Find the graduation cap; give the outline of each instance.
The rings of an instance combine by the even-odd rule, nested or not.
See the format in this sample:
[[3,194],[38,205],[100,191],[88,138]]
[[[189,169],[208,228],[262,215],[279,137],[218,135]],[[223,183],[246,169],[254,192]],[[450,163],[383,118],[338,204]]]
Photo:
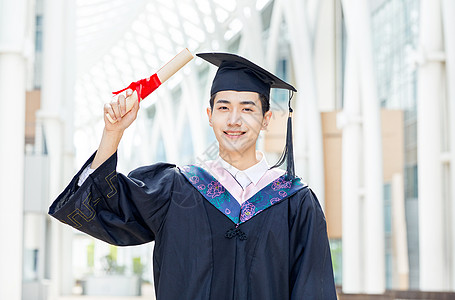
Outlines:
[[245,91],[256,92],[265,96],[268,101],[270,101],[270,88],[277,88],[289,90],[289,115],[287,123],[286,146],[278,162],[271,168],[281,166],[286,160],[287,164],[287,179],[295,179],[294,161],[292,135],[292,114],[291,101],[293,93],[298,91],[292,86],[268,71],[252,62],[238,55],[227,53],[198,53],[197,56],[218,67],[218,70],[214,78],[211,89],[211,96],[220,91],[232,90],[237,91]]

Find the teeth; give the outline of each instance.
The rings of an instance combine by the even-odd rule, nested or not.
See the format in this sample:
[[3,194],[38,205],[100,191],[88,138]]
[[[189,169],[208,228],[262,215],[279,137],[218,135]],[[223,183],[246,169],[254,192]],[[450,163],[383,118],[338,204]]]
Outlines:
[[228,135],[237,136],[244,134],[242,132],[232,133],[227,132]]

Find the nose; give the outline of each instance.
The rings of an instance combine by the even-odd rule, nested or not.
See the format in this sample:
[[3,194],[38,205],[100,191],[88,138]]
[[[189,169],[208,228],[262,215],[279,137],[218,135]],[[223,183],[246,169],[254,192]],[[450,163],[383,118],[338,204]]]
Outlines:
[[228,117],[228,126],[240,126],[242,125],[242,121],[240,112],[237,110],[235,109],[231,111]]

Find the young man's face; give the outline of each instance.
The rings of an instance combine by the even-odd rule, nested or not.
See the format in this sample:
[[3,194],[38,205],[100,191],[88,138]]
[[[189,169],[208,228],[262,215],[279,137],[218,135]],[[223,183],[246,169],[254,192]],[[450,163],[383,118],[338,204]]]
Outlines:
[[233,159],[247,155],[250,157],[255,154],[256,141],[261,130],[266,128],[270,120],[272,114],[270,110],[263,115],[261,103],[257,92],[219,91],[216,95],[213,106],[213,112],[209,107],[207,110],[210,125],[213,129],[219,144],[220,155],[223,157],[229,156]]

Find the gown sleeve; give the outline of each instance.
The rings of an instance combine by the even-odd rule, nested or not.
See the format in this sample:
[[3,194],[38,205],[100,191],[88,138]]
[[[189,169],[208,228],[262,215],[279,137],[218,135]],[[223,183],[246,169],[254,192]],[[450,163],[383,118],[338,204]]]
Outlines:
[[322,210],[316,196],[311,189],[307,189],[299,206],[291,231],[291,245],[290,252],[291,270],[290,279],[291,299],[294,300],[300,299],[327,300],[337,299],[329,245],[326,226],[326,221]]
[[79,188],[78,184],[79,176],[86,167],[91,164],[95,154],[88,160],[64,190],[51,205],[49,209],[49,214],[60,221],[92,236],[108,243],[121,246],[142,244],[154,240],[165,218],[171,197],[175,173],[175,165],[160,163],[134,170],[127,176],[116,172],[117,154],[115,153],[89,176]]

